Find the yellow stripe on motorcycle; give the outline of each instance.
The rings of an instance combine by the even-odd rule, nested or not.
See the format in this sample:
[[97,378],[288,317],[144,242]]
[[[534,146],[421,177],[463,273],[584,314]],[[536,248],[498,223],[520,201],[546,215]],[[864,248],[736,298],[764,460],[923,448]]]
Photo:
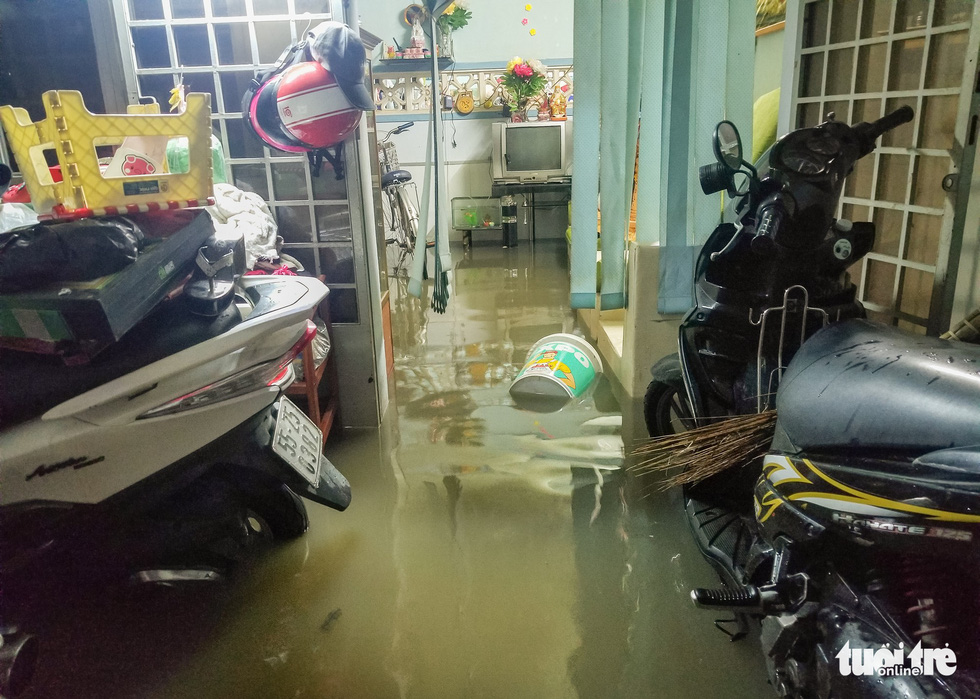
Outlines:
[[[892,516],[922,515],[940,521],[980,523],[980,515],[965,514],[914,505],[864,493],[841,483],[823,473],[808,460],[802,460],[811,471],[828,484],[850,496],[816,492],[798,493],[789,496],[789,500],[824,499],[831,500],[837,503],[849,503],[869,508],[885,510],[877,513]],[[835,507],[831,504],[823,507]]]

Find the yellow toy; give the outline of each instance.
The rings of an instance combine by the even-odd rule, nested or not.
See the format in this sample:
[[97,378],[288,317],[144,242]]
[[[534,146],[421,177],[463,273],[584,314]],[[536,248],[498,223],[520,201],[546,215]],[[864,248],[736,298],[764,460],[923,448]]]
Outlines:
[[[78,91],[47,91],[42,96],[46,117],[33,124],[26,109],[0,105],[0,120],[31,197],[31,201],[40,219],[68,219],[213,205],[213,183],[211,149],[210,94],[188,93],[186,111],[175,115],[160,115],[158,105],[131,106],[127,115],[94,115],[86,109]],[[189,172],[169,172],[164,158],[155,153],[165,149],[167,140],[185,136],[189,142]],[[56,154],[63,181],[55,182],[45,158],[45,150]],[[97,147],[116,146],[116,153],[108,164],[100,163]]]

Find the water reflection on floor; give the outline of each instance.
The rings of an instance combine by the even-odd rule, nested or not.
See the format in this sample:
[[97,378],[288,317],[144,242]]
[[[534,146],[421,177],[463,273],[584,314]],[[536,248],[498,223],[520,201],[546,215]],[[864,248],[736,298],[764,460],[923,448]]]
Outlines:
[[330,458],[351,480],[354,500],[345,514],[312,505],[310,534],[255,561],[226,588],[145,601],[136,606],[115,599],[80,610],[62,642],[61,675],[44,681],[33,696],[190,698],[373,697],[769,697],[759,647],[752,641],[732,644],[688,601],[691,586],[716,584],[689,537],[674,493],[638,501],[623,472],[623,445],[637,437],[637,405],[618,405],[613,387],[602,381],[588,398],[557,413],[537,414],[516,410],[507,392],[531,345],[546,334],[575,331],[569,304],[564,241],[508,250],[478,243],[458,263],[447,314],[433,314],[396,284],[393,293],[396,399],[380,432],[349,433],[327,446]]

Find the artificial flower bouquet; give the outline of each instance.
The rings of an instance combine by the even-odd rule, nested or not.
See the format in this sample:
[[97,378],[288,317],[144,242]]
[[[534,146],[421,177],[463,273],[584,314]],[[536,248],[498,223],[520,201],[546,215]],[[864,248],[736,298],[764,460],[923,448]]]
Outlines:
[[501,83],[507,99],[507,103],[511,110],[519,113],[525,111],[535,98],[540,96],[547,82],[545,66],[539,61],[535,59],[523,59],[516,57],[509,62],[501,79]]

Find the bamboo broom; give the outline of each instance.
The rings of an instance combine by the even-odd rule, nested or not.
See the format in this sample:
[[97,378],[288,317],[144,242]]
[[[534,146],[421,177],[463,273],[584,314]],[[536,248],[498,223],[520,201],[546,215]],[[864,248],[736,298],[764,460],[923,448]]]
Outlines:
[[953,339],[971,343],[980,343],[980,307],[977,307],[948,331],[941,336],[942,339]]
[[696,483],[730,468],[745,466],[765,454],[773,437],[776,419],[776,410],[771,410],[760,413],[727,418],[709,425],[678,434],[644,440],[630,451],[630,456],[637,459],[627,470],[640,475],[659,473],[669,476],[658,489],[665,490],[677,485]]

